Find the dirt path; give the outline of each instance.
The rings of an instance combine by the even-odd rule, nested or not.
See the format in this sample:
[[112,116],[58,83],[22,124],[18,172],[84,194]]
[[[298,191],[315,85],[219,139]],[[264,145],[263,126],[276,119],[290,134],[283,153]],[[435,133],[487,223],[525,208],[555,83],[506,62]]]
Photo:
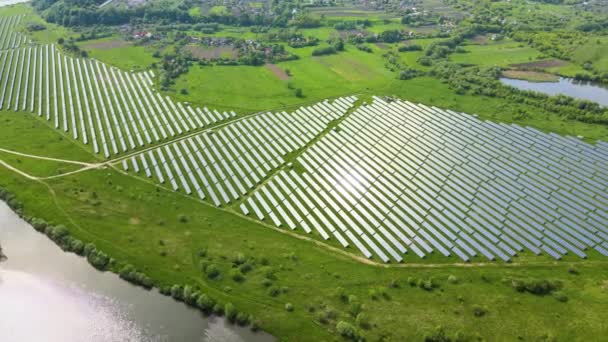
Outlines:
[[87,166],[98,165],[96,164],[70,160],[47,157],[29,154],[19,152],[2,148],[0,148],[0,151],[16,155],[32,158],[36,159],[52,161],[78,165]]

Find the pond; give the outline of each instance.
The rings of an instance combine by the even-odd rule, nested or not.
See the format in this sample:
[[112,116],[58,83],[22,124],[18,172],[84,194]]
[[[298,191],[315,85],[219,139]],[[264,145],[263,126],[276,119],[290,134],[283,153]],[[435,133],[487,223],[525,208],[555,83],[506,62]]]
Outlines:
[[0,264],[0,341],[7,342],[38,341],[55,341],[60,342],[83,341],[99,342],[112,341],[248,341],[259,342],[274,341],[273,337],[265,333],[255,333],[246,328],[231,325],[220,317],[205,317],[200,312],[161,294],[157,290],[148,291],[130,284],[111,273],[98,271],[88,264],[85,259],[74,254],[64,252],[44,235],[37,232],[8,208],[5,203],[0,201],[0,244],[8,259]]
[[535,91],[549,95],[554,95],[563,94],[574,98],[587,100],[595,102],[603,106],[608,106],[608,88],[593,83],[578,81],[568,78],[561,78],[556,82],[535,82],[523,80],[506,78],[503,77],[499,80],[504,84],[514,87],[521,90],[530,90]]

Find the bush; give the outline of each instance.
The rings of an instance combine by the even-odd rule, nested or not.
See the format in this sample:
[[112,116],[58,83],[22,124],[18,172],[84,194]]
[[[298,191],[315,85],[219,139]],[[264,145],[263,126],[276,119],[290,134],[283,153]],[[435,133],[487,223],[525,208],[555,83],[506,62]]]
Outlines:
[[413,44],[411,45],[407,45],[399,46],[398,51],[401,52],[417,51],[421,51],[422,49],[421,45]]
[[37,218],[33,218],[31,222],[31,224],[34,228],[35,229],[40,232],[44,232],[46,228],[48,225],[46,221],[42,219]]
[[144,274],[136,271],[133,265],[127,264],[120,269],[119,274],[120,278],[128,281],[134,284],[142,286],[148,289],[153,288],[153,283],[151,279]]
[[87,259],[91,265],[100,270],[105,270],[109,263],[110,259],[106,254],[102,252],[95,249],[94,248],[91,252],[90,250],[88,256],[87,254]]
[[234,323],[236,320],[238,313],[238,312],[232,303],[227,303],[224,307],[224,313],[227,319],[232,323]]
[[82,255],[84,251],[84,243],[81,241],[77,239],[73,239],[73,237],[70,241],[69,246],[69,250],[79,255]]
[[453,275],[449,275],[448,278],[448,282],[450,282],[452,284],[457,284],[459,281],[457,277]]
[[358,339],[358,333],[356,329],[353,325],[349,323],[344,321],[341,321],[337,323],[336,327],[336,331],[342,336],[346,338],[354,340]]
[[337,53],[336,49],[334,47],[330,46],[328,47],[317,48],[312,51],[312,56],[316,56],[329,55]]
[[244,275],[241,272],[238,268],[234,268],[236,269],[231,269],[230,273],[230,277],[236,282],[243,282],[245,279]]
[[294,93],[296,97],[301,98],[303,97],[303,92],[301,88],[297,88]]
[[253,265],[251,263],[247,262],[246,262],[241,265],[240,265],[239,269],[242,273],[246,274],[247,273],[253,269]]
[[373,51],[369,46],[361,44],[360,44],[356,46],[358,50],[370,53],[374,52]]
[[197,307],[203,311],[207,313],[213,311],[213,308],[215,304],[214,300],[210,298],[205,294],[200,294],[196,302]]
[[369,319],[367,315],[367,314],[360,312],[356,317],[356,322],[358,326],[364,329],[368,329],[370,326]]
[[205,267],[205,274],[206,274],[208,278],[213,279],[218,278],[220,274],[220,271],[216,264],[211,264]]
[[275,286],[272,286],[268,288],[268,294],[273,297],[275,297],[279,295],[280,294],[280,290],[279,288]]
[[171,295],[174,299],[179,300],[183,300],[183,290],[182,286],[178,285],[173,285],[171,288]]
[[554,291],[562,288],[562,282],[557,280],[535,279],[509,279],[512,288],[519,292],[527,292],[536,295],[546,295],[551,293]]
[[474,306],[473,307],[473,312],[474,316],[478,317],[482,317],[486,315],[487,311],[487,309],[481,306],[477,305],[476,305]]
[[249,316],[246,314],[242,313],[238,313],[236,316],[236,321],[239,325],[244,326],[248,324],[249,324]]
[[219,316],[222,316],[224,313],[224,307],[218,303],[213,306],[213,313]]
[[285,310],[289,311],[287,312],[292,312],[294,309],[293,305],[290,303],[286,303],[285,306]]
[[561,302],[566,302],[568,301],[568,297],[561,291],[557,291],[553,293],[554,298],[558,301]]
[[417,284],[419,288],[423,289],[427,291],[432,291],[435,286],[434,285],[431,279],[419,279]]

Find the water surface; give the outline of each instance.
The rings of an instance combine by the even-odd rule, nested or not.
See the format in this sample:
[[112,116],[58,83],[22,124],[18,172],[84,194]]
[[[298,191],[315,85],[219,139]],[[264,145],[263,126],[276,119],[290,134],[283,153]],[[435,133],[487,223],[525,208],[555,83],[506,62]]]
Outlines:
[[608,88],[593,83],[578,81],[567,78],[561,78],[556,82],[535,82],[523,80],[504,78],[504,77],[499,80],[504,84],[509,85],[521,90],[528,90],[535,91],[549,95],[556,95],[560,94],[569,96],[574,98],[587,100],[595,102],[603,106],[608,106]]

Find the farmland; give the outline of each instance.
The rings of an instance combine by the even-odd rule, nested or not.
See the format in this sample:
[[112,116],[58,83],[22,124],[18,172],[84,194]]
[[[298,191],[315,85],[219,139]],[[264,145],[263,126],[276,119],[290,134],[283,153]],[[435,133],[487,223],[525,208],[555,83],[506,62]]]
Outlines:
[[[605,108],[577,99],[532,94],[501,86],[497,78],[510,75],[551,79],[566,75],[602,82],[602,32],[582,33],[566,5],[488,4],[487,11],[502,11],[504,29],[470,33],[468,23],[493,17],[464,1],[420,3],[426,12],[410,15],[393,3],[383,9],[363,6],[274,8],[277,4],[193,6],[182,14],[183,6],[163,7],[163,20],[153,24],[134,10],[125,14],[137,19],[126,23],[104,23],[105,16],[92,28],[84,20],[95,17],[95,7],[87,7],[88,16],[62,18],[39,2],[0,9],[0,194],[15,211],[67,251],[84,255],[95,268],[116,273],[137,285],[153,288],[207,314],[224,315],[229,322],[267,331],[281,340],[414,340],[593,340],[607,332],[605,307],[608,302],[608,131]],[[556,36],[564,50],[539,44],[532,27],[546,23],[536,10],[565,18],[559,29],[595,36],[579,44],[565,33]],[[507,32],[514,19],[526,20],[527,30]],[[256,26],[233,14],[255,10]],[[192,22],[166,18],[174,13],[189,17]],[[590,22],[597,15],[584,12]],[[273,22],[262,21],[271,12]]]

